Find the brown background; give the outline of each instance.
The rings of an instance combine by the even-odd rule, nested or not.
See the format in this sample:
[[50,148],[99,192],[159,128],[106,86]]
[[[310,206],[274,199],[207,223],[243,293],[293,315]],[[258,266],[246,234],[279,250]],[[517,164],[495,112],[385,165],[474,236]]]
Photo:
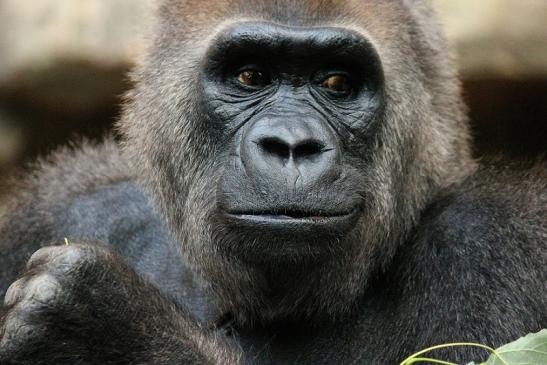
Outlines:
[[[1,0],[0,5],[0,181],[14,169],[60,145],[83,136],[97,138],[111,129],[119,114],[120,95],[131,86],[125,76],[141,49],[143,35],[149,27],[149,0]],[[547,150],[547,23],[547,0],[434,0],[450,41],[455,49],[464,84],[464,94],[470,108],[477,157],[501,152],[516,158],[534,158]]]

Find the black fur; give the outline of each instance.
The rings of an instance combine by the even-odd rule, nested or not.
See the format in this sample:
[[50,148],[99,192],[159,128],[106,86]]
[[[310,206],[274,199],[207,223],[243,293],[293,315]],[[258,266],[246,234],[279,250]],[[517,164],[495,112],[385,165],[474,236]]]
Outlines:
[[[138,86],[130,95],[119,127],[125,136],[123,149],[111,141],[58,151],[18,180],[6,214],[0,218],[0,293],[6,299],[0,323],[0,364],[178,364],[182,363],[255,364],[395,364],[417,350],[443,342],[470,341],[496,346],[547,326],[547,169],[542,161],[526,166],[499,161],[477,163],[469,157],[469,137],[457,80],[430,10],[420,1],[369,1],[357,6],[338,1],[207,2],[169,0],[160,5],[156,35],[134,76]],[[353,113],[340,112],[340,99],[303,96],[302,79],[292,77],[292,89],[262,102],[244,103],[220,71],[231,65],[233,48],[271,49],[267,58],[281,68],[293,53],[298,60],[303,50],[320,53],[326,39],[342,40],[336,60],[347,50],[354,68],[365,67],[368,75],[353,74],[365,91],[353,94],[343,105]],[[262,165],[257,159],[286,158],[286,151],[297,154],[290,142],[297,130],[307,137],[295,190],[276,177],[275,163]],[[335,223],[302,225],[272,223],[270,216],[292,214],[294,219],[311,212],[318,216],[336,213]],[[246,154],[247,140],[256,133],[276,136],[278,145]],[[472,349],[460,348],[437,354],[453,361],[477,360],[483,355]],[[296,74],[329,57],[323,54],[312,62],[285,66]],[[225,217],[226,212],[242,215],[244,223]],[[258,226],[245,220],[255,213],[262,223]],[[287,119],[295,123],[289,134],[284,127]],[[274,54],[278,47],[287,47],[280,57]]]

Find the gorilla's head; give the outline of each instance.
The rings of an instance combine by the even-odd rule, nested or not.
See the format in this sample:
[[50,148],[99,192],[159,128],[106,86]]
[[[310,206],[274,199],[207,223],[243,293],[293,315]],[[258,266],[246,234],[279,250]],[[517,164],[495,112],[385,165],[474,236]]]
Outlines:
[[336,317],[347,312],[365,291],[372,274],[381,272],[390,262],[398,246],[407,239],[425,206],[445,187],[462,179],[473,166],[469,153],[468,133],[457,81],[444,44],[430,9],[418,0],[369,1],[311,0],[240,1],[168,0],[159,7],[155,32],[146,54],[134,75],[137,86],[130,96],[120,128],[126,134],[126,149],[138,172],[155,197],[188,262],[211,291],[222,310],[233,312],[240,321],[269,321],[278,318]]

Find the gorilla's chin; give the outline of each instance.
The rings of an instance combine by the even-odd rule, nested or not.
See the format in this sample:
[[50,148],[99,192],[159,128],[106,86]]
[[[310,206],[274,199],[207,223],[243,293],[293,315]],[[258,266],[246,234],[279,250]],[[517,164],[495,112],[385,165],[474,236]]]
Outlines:
[[[219,312],[232,314],[240,325],[266,324],[279,320],[301,320],[321,317],[321,323],[335,321],[349,313],[365,289],[370,272],[378,267],[370,259],[381,245],[372,239],[376,231],[364,229],[368,214],[379,210],[363,202],[368,201],[363,194],[352,194],[346,189],[324,189],[315,201],[305,198],[304,194],[287,196],[286,191],[278,190],[275,199],[268,195],[262,195],[262,200],[249,198],[249,189],[231,190],[231,194],[214,187],[198,183],[193,186],[186,202],[185,214],[179,215],[163,201],[169,221],[175,223],[171,227],[181,244],[181,251],[185,260],[215,304]],[[213,182],[221,179],[208,176]],[[203,214],[191,214],[198,211]],[[383,225],[372,225],[379,228]]]
[[[249,219],[245,218],[234,218],[235,222],[228,223],[223,227],[216,226],[217,231],[213,233],[214,245],[217,249],[213,254],[215,258],[216,267],[201,271],[202,277],[209,285],[221,311],[233,314],[237,322],[243,325],[265,324],[280,320],[289,321],[316,318],[321,318],[320,323],[335,321],[341,316],[347,314],[361,294],[367,280],[368,264],[364,262],[357,271],[351,265],[355,256],[359,257],[359,233],[357,227],[348,222],[358,219],[352,214],[349,218],[343,217],[338,219],[348,220],[340,225],[332,222],[319,224],[287,221],[291,218],[279,218],[280,222],[270,222],[277,218],[254,217]],[[331,295],[337,298],[336,303],[326,299]],[[327,230],[326,225],[333,226],[337,233]],[[350,227],[348,231],[340,227]]]

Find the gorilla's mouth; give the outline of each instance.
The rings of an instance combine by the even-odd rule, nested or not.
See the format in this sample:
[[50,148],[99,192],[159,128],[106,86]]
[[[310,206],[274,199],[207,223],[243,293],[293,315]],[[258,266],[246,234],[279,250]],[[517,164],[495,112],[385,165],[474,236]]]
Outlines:
[[229,215],[245,217],[255,217],[282,220],[318,220],[341,217],[344,217],[352,214],[354,210],[338,212],[331,212],[304,210],[264,210],[262,211],[239,211],[229,212]]
[[272,228],[276,229],[290,226],[291,230],[301,228],[326,228],[332,230],[344,230],[353,226],[359,211],[355,209],[340,211],[307,210],[291,209],[285,210],[239,210],[226,212],[226,218],[230,223],[239,224],[261,228]]

